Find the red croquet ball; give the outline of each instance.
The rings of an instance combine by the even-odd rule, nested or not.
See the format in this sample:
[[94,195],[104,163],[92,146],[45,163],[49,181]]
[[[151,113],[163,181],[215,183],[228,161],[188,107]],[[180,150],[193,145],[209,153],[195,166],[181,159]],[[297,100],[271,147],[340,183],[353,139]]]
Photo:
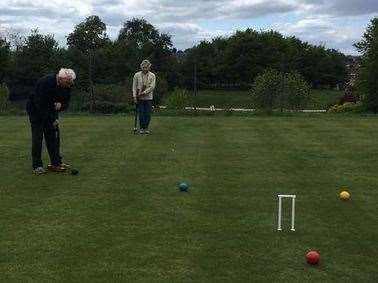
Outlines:
[[306,259],[307,263],[312,264],[310,265],[314,265],[318,264],[319,260],[320,260],[320,256],[318,252],[314,251],[311,251],[306,254]]

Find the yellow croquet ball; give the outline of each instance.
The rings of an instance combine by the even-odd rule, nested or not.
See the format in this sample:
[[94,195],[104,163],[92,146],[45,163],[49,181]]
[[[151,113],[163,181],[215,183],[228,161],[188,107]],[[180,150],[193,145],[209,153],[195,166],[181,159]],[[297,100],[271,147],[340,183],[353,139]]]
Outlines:
[[342,191],[339,196],[341,200],[349,200],[350,198],[350,193],[346,191]]

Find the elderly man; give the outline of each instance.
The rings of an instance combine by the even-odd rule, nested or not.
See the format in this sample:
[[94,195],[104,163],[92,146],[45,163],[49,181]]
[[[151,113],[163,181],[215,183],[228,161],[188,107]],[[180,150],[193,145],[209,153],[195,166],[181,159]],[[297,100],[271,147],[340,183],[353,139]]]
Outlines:
[[151,67],[151,63],[147,60],[143,60],[140,66],[142,71],[135,73],[133,80],[133,96],[134,102],[137,106],[139,114],[140,134],[150,134],[149,127],[151,118],[153,94],[155,87],[156,82],[156,78],[154,74],[150,71]]
[[50,74],[43,77],[37,81],[34,93],[30,96],[27,105],[27,111],[31,125],[32,135],[32,150],[33,172],[38,175],[46,173],[41,157],[42,143],[44,136],[51,163],[46,169],[56,172],[63,172],[70,166],[63,163],[60,154],[60,146],[59,129],[58,112],[63,111],[68,107],[70,96],[70,91],[76,78],[75,72],[70,69],[62,69],[56,74]]

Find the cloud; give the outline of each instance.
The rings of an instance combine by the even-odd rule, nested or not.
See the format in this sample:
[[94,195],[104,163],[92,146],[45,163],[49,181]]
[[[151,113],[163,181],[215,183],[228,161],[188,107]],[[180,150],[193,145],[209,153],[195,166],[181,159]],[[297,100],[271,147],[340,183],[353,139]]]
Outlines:
[[159,31],[172,35],[172,39],[176,48],[183,50],[193,45],[194,42],[199,42],[203,40],[210,40],[213,38],[220,36],[230,35],[232,33],[219,30],[207,30],[196,24],[188,23],[167,23],[159,25]]
[[[295,35],[304,40],[308,40],[313,43],[325,42],[329,46],[348,52],[353,49],[352,42],[361,37],[366,24],[361,18],[368,18],[378,13],[378,0],[48,0],[0,0],[0,29],[8,29],[28,32],[32,29],[37,28],[43,33],[54,34],[61,44],[65,44],[65,37],[72,31],[74,27],[90,15],[97,14],[107,25],[109,34],[112,38],[116,37],[124,22],[135,17],[143,17],[164,32],[169,32],[173,37],[174,44],[181,49],[190,47],[198,41],[220,35],[226,35],[237,29],[232,25],[255,27],[255,22],[263,22],[263,28],[276,28],[288,35]],[[347,25],[338,24],[338,19],[350,18]],[[272,19],[280,19],[279,23],[270,23]],[[359,23],[354,22],[352,17],[358,17]]]
[[373,14],[378,12],[378,0],[316,0],[302,0],[298,2],[304,4],[305,9],[315,15],[318,14],[326,15],[343,16],[356,16]]
[[272,27],[286,35],[291,36],[295,36],[300,39],[316,45],[323,45],[328,48],[338,49],[348,54],[358,54],[353,45],[355,42],[359,41],[364,31],[365,27],[361,25],[355,26],[351,25],[349,26],[345,26],[339,23],[335,20],[331,18],[326,18],[313,18],[303,19],[295,23],[275,23]]

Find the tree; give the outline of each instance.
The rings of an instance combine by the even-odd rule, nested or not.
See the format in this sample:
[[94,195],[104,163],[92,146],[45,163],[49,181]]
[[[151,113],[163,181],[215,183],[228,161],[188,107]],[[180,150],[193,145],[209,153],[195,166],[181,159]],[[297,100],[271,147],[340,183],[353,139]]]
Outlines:
[[9,91],[7,87],[4,83],[0,83],[0,113],[5,112],[6,112],[9,106]]
[[4,81],[5,79],[6,74],[7,74],[10,61],[10,43],[5,39],[7,38],[1,38],[0,36],[0,83]]
[[152,61],[154,70],[158,72],[169,72],[171,66],[169,62],[173,53],[172,46],[171,36],[165,33],[161,33],[151,24],[144,19],[134,18],[124,23],[119,33],[116,43],[117,45],[121,45],[125,56],[126,54],[126,50],[130,51],[134,56],[133,64],[134,70],[139,67],[139,63],[144,59],[147,58]]
[[52,72],[56,72],[59,67],[60,62],[59,57],[59,50],[57,42],[52,35],[41,35],[37,29],[31,31],[31,34],[18,43],[12,55],[12,64],[10,64],[9,69],[10,74],[7,80],[10,90],[12,99],[21,99],[25,98],[29,95],[38,79],[47,73]]
[[151,24],[144,19],[133,18],[133,19],[128,21],[124,23],[119,33],[117,41],[125,41],[134,43],[138,47],[136,48],[142,49],[156,44],[160,37],[158,30]]
[[363,101],[364,105],[368,111],[378,112],[378,45],[378,16],[377,18],[372,19],[370,24],[365,32],[361,41],[355,44],[355,46],[360,53],[362,53],[362,58],[361,65],[360,76],[358,84],[361,91],[364,95]]
[[106,33],[106,24],[102,22],[100,18],[96,14],[88,17],[81,23],[75,26],[74,31],[68,35],[67,40],[67,45],[71,48],[75,47],[85,54],[91,51],[102,47],[111,42]]
[[95,51],[111,43],[106,33],[106,24],[102,22],[100,18],[96,14],[88,17],[82,22],[80,24],[76,25],[74,30],[67,38],[67,45],[72,49],[77,49],[88,56],[88,74],[90,95],[91,101],[90,110],[93,111],[95,106],[95,98],[93,84],[94,55]]
[[306,81],[310,83],[315,87],[319,87],[325,85],[329,87],[333,87],[345,81],[346,75],[346,57],[341,53],[335,50],[325,48],[321,46],[313,46],[294,37],[285,37],[281,34],[275,31],[263,31],[259,32],[252,29],[248,29],[244,31],[236,31],[236,33],[229,37],[216,38],[211,41],[203,41],[193,48],[186,50],[185,60],[182,64],[183,80],[187,88],[190,84],[192,78],[194,62],[198,62],[198,71],[199,87],[206,88],[216,86],[224,86],[242,88],[248,88],[257,75],[268,69],[282,70],[286,72],[296,71],[305,77]]
[[171,36],[165,33],[161,33],[151,24],[144,19],[133,18],[132,20],[126,21],[120,31],[117,39],[115,45],[117,56],[115,57],[117,66],[116,67],[120,76],[132,76],[135,71],[139,69],[140,62],[144,59],[149,59],[152,64],[152,70],[157,76],[157,87],[155,93],[155,99],[154,103],[159,103],[164,93],[167,89],[167,81],[171,90],[179,83],[179,79],[177,75],[179,68],[178,58],[173,51]]

